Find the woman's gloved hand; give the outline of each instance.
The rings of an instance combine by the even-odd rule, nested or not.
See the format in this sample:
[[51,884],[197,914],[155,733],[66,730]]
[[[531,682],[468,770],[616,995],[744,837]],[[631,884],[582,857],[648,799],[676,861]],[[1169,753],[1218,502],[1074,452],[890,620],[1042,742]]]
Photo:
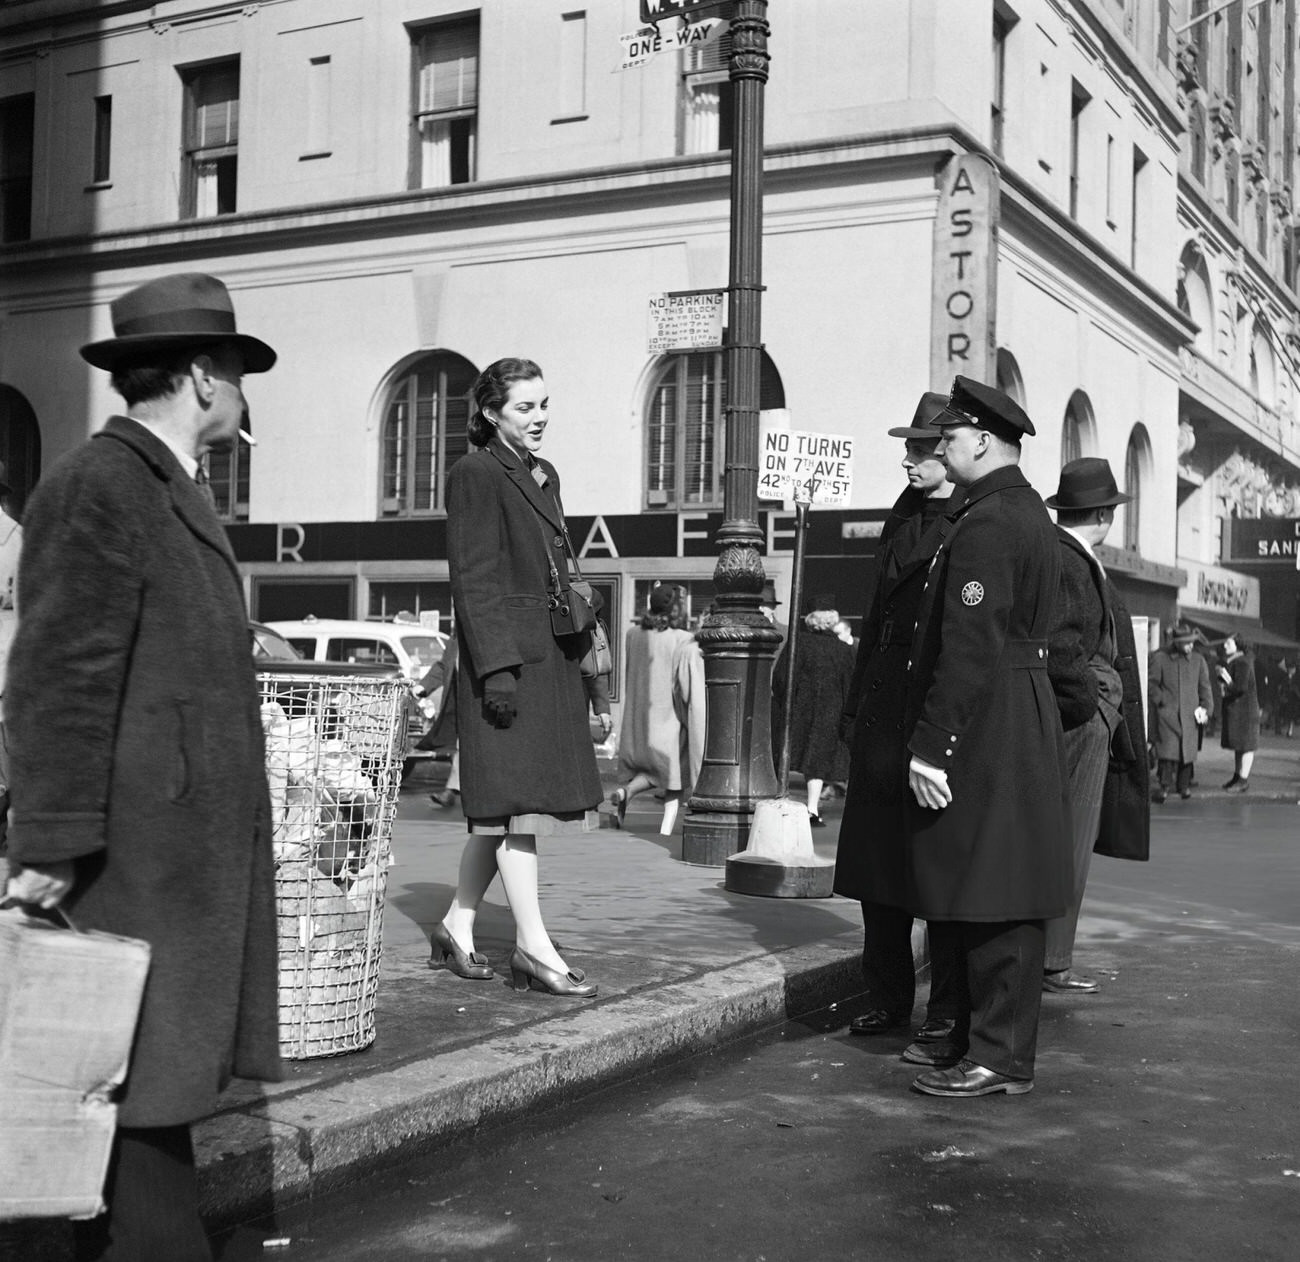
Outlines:
[[483,706],[497,728],[505,729],[510,727],[517,712],[516,705],[517,675],[513,667],[492,673],[484,678],[483,699]]

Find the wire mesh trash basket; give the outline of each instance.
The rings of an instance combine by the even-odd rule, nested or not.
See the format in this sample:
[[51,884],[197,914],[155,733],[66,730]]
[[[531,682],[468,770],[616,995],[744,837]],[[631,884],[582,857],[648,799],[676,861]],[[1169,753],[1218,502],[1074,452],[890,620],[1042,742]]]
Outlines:
[[384,893],[405,746],[406,686],[401,679],[261,673],[259,680],[272,813],[278,931],[280,1048],[284,1058],[301,1059],[356,1051],[372,1043],[381,954]]

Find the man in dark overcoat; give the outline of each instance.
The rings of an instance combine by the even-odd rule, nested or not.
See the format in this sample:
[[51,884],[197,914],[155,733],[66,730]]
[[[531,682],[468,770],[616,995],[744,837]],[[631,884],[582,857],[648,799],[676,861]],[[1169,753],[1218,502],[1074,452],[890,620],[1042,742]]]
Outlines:
[[1202,733],[1213,711],[1213,697],[1208,667],[1203,656],[1194,650],[1197,633],[1187,623],[1177,623],[1165,647],[1150,656],[1148,670],[1148,712],[1149,738],[1157,760],[1158,783],[1152,794],[1154,802],[1163,803],[1170,790],[1176,788],[1181,799],[1191,798],[1191,782]]
[[78,1257],[186,1261],[211,1258],[199,1215],[190,1123],[210,1113],[232,1075],[274,1081],[279,1075],[275,908],[269,806],[259,706],[241,576],[205,487],[195,483],[204,452],[236,443],[244,407],[241,375],[270,369],[276,356],[267,344],[237,332],[229,295],[218,279],[194,274],[167,276],[127,292],[111,305],[114,337],[82,348],[85,360],[110,372],[127,411],[54,465],[28,503],[20,578],[21,622],[10,659],[6,712],[14,773],[9,894],[23,903],[64,907],[77,926],[146,940],[153,951],[106,1187],[107,1214],[79,1226]]
[[[933,454],[942,435],[929,422],[944,409],[948,396],[934,391],[922,394],[910,426],[890,428],[889,436],[906,439],[903,465],[908,481],[881,530],[876,588],[862,630],[841,729],[851,748],[851,766],[836,859],[834,892],[861,901],[864,927],[863,971],[870,1008],[850,1023],[851,1034],[876,1035],[908,1025],[915,997],[915,970],[912,946],[913,919],[904,862],[908,792],[907,755],[901,730],[907,679],[906,665],[916,614],[929,565],[942,540],[942,528],[955,491],[943,462]],[[931,987],[926,1018],[903,1057],[914,1063],[933,1063],[925,1046],[950,1036],[955,1012],[951,969],[931,952]]]
[[953,483],[966,491],[928,574],[911,648],[904,727],[910,758],[907,862],[914,911],[928,921],[931,940],[959,960],[958,1013],[951,1040],[957,1063],[920,1074],[913,1087],[928,1094],[961,1097],[1032,1090],[1042,978],[1045,921],[1064,912],[1071,888],[1068,821],[1061,725],[1047,670],[1047,647],[1055,616],[1060,566],[1059,544],[1043,503],[1018,468],[1021,438],[1035,432],[1029,417],[1007,394],[958,375],[946,409],[934,422],[945,434],[938,447]]
[[1073,893],[1065,916],[1047,921],[1043,989],[1050,993],[1073,994],[1094,993],[1100,988],[1095,978],[1073,972],[1073,949],[1080,909],[1099,826],[1105,783],[1115,737],[1129,746],[1122,709],[1123,684],[1115,663],[1119,653],[1116,621],[1107,575],[1093,548],[1103,543],[1113,523],[1115,507],[1132,499],[1118,489],[1107,460],[1085,456],[1062,467],[1057,493],[1045,502],[1056,514],[1061,553],[1060,603],[1057,622],[1049,647],[1049,670],[1062,714],[1073,841]]

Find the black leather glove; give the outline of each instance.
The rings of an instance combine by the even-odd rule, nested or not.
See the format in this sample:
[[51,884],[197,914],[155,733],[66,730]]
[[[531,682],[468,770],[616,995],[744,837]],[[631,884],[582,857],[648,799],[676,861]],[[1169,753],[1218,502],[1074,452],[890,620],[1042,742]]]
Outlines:
[[484,677],[483,708],[497,728],[505,729],[510,727],[517,712],[515,701],[517,685],[517,677],[513,669],[506,669]]

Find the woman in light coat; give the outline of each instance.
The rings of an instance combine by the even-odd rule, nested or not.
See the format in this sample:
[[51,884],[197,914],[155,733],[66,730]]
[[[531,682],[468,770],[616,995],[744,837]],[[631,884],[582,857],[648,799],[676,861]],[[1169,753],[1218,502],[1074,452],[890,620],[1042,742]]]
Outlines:
[[659,833],[666,836],[673,832],[682,794],[681,724],[673,703],[673,657],[678,647],[693,637],[682,626],[682,609],[675,587],[659,586],[650,593],[649,610],[638,625],[629,628],[626,638],[626,696],[620,733],[620,769],[628,779],[610,795],[621,828],[629,799],[658,785],[665,793],[665,805]]

